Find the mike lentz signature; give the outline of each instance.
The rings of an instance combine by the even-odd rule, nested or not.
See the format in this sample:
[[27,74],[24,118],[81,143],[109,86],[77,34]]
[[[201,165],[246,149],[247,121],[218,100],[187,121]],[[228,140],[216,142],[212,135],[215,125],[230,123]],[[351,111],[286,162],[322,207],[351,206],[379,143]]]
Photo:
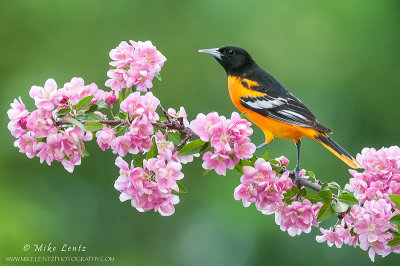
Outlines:
[[30,249],[35,252],[54,252],[58,251],[63,252],[85,252],[86,250],[86,246],[80,245],[82,244],[76,245],[63,244],[58,246],[50,242],[51,243],[45,244],[38,244],[36,243],[32,245],[32,249],[29,244],[24,245],[24,250],[27,251]]

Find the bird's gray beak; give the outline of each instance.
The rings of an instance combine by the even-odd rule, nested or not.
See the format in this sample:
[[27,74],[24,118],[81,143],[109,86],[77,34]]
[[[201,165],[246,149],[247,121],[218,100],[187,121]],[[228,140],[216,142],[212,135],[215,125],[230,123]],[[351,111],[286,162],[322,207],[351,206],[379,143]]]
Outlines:
[[211,49],[204,49],[198,50],[198,52],[203,53],[209,54],[216,58],[220,60],[222,60],[222,55],[219,51],[219,48],[215,48]]

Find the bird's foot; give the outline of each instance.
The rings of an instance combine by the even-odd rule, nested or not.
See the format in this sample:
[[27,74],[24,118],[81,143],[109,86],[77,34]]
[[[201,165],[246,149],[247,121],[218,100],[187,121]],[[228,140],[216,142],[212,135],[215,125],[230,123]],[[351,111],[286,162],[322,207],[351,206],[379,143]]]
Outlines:
[[256,150],[258,150],[263,147],[267,145],[267,143],[265,142],[260,145],[256,147]]

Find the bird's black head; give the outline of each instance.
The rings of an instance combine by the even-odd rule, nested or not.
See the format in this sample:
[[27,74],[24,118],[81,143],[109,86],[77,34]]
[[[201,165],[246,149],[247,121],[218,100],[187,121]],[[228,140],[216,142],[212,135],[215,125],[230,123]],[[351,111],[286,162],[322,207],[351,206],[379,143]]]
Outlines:
[[224,68],[228,75],[241,75],[249,67],[255,64],[252,58],[249,53],[245,50],[241,48],[232,46],[223,46],[225,47],[210,49],[205,49],[199,50],[199,52],[206,53],[211,55],[216,58],[216,59]]

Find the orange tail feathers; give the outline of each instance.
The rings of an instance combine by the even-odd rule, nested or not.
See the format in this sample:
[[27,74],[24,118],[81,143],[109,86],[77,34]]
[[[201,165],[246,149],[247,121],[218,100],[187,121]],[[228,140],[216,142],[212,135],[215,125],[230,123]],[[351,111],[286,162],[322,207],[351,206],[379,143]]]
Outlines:
[[317,133],[319,134],[313,136],[314,139],[320,143],[326,148],[339,158],[349,166],[349,167],[354,168],[361,168],[361,165],[357,162],[355,158],[354,158],[343,148],[333,140],[330,138],[324,133]]

